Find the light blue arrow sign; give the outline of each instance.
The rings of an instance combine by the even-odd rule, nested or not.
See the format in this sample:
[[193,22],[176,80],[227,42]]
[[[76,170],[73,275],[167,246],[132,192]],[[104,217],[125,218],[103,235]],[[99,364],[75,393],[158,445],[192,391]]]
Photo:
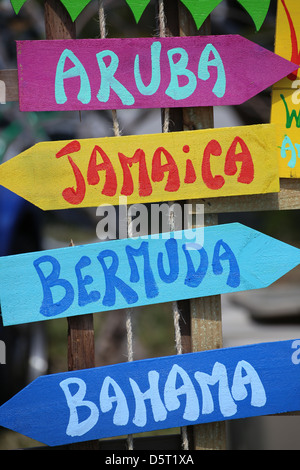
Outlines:
[[41,376],[7,402],[0,409],[0,425],[26,435],[48,445],[54,446],[83,441],[216,421],[235,419],[300,410],[300,340],[294,340],[222,349],[139,361],[71,372]]
[[[192,230],[181,231],[155,236],[125,239],[5,257],[0,259],[0,300],[4,326],[124,308],[179,300],[266,287],[300,263],[300,250],[240,224],[234,223]],[[198,240],[204,240],[203,247]]]

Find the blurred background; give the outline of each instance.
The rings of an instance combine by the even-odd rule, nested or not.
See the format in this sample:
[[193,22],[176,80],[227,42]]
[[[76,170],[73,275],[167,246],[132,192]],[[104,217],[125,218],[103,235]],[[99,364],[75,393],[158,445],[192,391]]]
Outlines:
[[[282,279],[263,291],[226,295],[222,296],[223,342],[225,347],[268,341],[300,338],[300,270],[296,268]],[[75,244],[97,242],[96,233],[97,221],[96,208],[43,212],[0,186],[0,256],[67,246],[72,239]],[[0,320],[0,339],[6,344],[6,365],[0,363],[0,405],[41,374],[67,371],[67,320],[61,319],[34,324],[4,328]],[[113,135],[111,111],[72,112],[20,113],[18,103],[0,104],[0,164],[40,141],[101,137]],[[228,449],[300,449],[298,434],[300,416],[270,416],[228,422]],[[43,0],[28,0],[16,16],[9,0],[0,0],[0,69],[17,69],[15,40],[41,39],[45,37]],[[176,354],[172,313],[169,303],[134,309],[134,359]],[[239,34],[270,50],[274,50],[276,0],[272,0],[268,15],[260,31],[256,32],[251,18],[236,0],[224,0],[211,15],[212,34]],[[127,361],[125,317],[123,311],[94,315],[97,366]],[[220,214],[219,223],[238,221],[295,246],[299,246],[299,211],[287,211]],[[151,1],[137,26],[125,0],[108,0],[104,2],[109,37],[128,37],[155,36],[157,32],[155,0]],[[270,122],[271,90],[267,89],[243,105],[232,107],[214,108],[215,127],[227,127]],[[161,110],[125,110],[117,112],[122,135],[160,133],[161,129]],[[77,38],[99,38],[98,1],[92,0],[76,21]],[[0,450],[33,447],[41,445],[16,433],[0,428]]]

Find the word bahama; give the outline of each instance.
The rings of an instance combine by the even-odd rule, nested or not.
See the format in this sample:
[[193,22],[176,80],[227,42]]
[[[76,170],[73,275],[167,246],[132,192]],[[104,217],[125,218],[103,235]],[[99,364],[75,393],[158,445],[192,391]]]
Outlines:
[[[251,407],[263,407],[267,401],[265,389],[255,368],[248,361],[242,360],[236,364],[231,387],[229,386],[228,373],[225,365],[219,362],[215,362],[211,374],[198,370],[192,375],[175,363],[168,373],[161,374],[156,370],[149,370],[148,375],[149,389],[142,391],[140,385],[131,377],[126,378],[126,392],[122,390],[122,384],[110,376],[105,377],[99,389],[99,398],[96,402],[86,399],[89,389],[85,381],[76,377],[67,378],[60,382],[60,386],[64,393],[69,411],[69,421],[66,427],[66,434],[73,437],[82,436],[91,430],[95,426],[100,425],[104,414],[109,414],[113,425],[121,428],[128,425],[130,419],[139,431],[147,426],[147,422],[152,419],[156,422],[162,422],[167,421],[168,415],[179,410],[182,417],[189,425],[197,421],[200,415],[209,415],[215,413],[218,409],[224,418],[231,418],[237,413],[238,409],[236,402],[245,400],[250,395]],[[86,408],[85,420],[79,418],[78,408]],[[212,392],[211,386],[215,389],[218,384],[218,395]],[[131,384],[128,388],[127,380]]]

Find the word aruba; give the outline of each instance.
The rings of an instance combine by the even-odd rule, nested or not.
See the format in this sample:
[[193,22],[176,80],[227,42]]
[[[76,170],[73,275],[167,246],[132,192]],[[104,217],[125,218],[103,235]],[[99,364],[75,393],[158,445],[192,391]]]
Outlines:
[[[198,78],[192,71],[187,68],[189,59],[188,53],[182,46],[167,50],[167,58],[169,66],[170,78],[165,94],[176,101],[188,98],[195,92],[198,84],[197,78],[204,81],[210,78],[209,66],[215,67],[217,71],[217,77],[212,91],[219,99],[225,95],[226,87],[226,77],[223,62],[216,48],[211,44],[207,44],[200,55],[198,67]],[[56,68],[55,85],[55,97],[57,105],[67,103],[67,98],[64,85],[65,79],[80,77],[80,90],[77,97],[82,104],[89,104],[92,98],[91,84],[86,69],[72,50],[65,49],[61,55]],[[101,79],[97,98],[99,102],[105,103],[109,101],[111,90],[117,94],[123,105],[130,106],[135,105],[135,96],[115,77],[119,64],[119,56],[111,50],[104,50],[96,54]],[[137,91],[144,96],[153,96],[161,86],[161,42],[154,42],[151,46],[151,53],[152,75],[150,83],[146,86],[142,79],[140,68],[140,59],[138,53],[135,57],[133,75]],[[74,66],[65,71],[66,61],[70,61]]]

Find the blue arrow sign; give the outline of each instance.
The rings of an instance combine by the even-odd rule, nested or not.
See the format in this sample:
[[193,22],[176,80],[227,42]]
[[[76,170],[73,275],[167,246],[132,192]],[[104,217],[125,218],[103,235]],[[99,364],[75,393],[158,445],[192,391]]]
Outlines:
[[300,250],[240,224],[235,223],[137,238],[133,238],[4,257],[0,259],[0,300],[4,326],[77,315],[192,298],[266,287],[300,263]]
[[223,349],[152,359],[39,377],[0,408],[0,425],[26,435],[43,443],[52,446],[102,438],[215,421],[219,421],[300,410],[300,340],[293,340]]

